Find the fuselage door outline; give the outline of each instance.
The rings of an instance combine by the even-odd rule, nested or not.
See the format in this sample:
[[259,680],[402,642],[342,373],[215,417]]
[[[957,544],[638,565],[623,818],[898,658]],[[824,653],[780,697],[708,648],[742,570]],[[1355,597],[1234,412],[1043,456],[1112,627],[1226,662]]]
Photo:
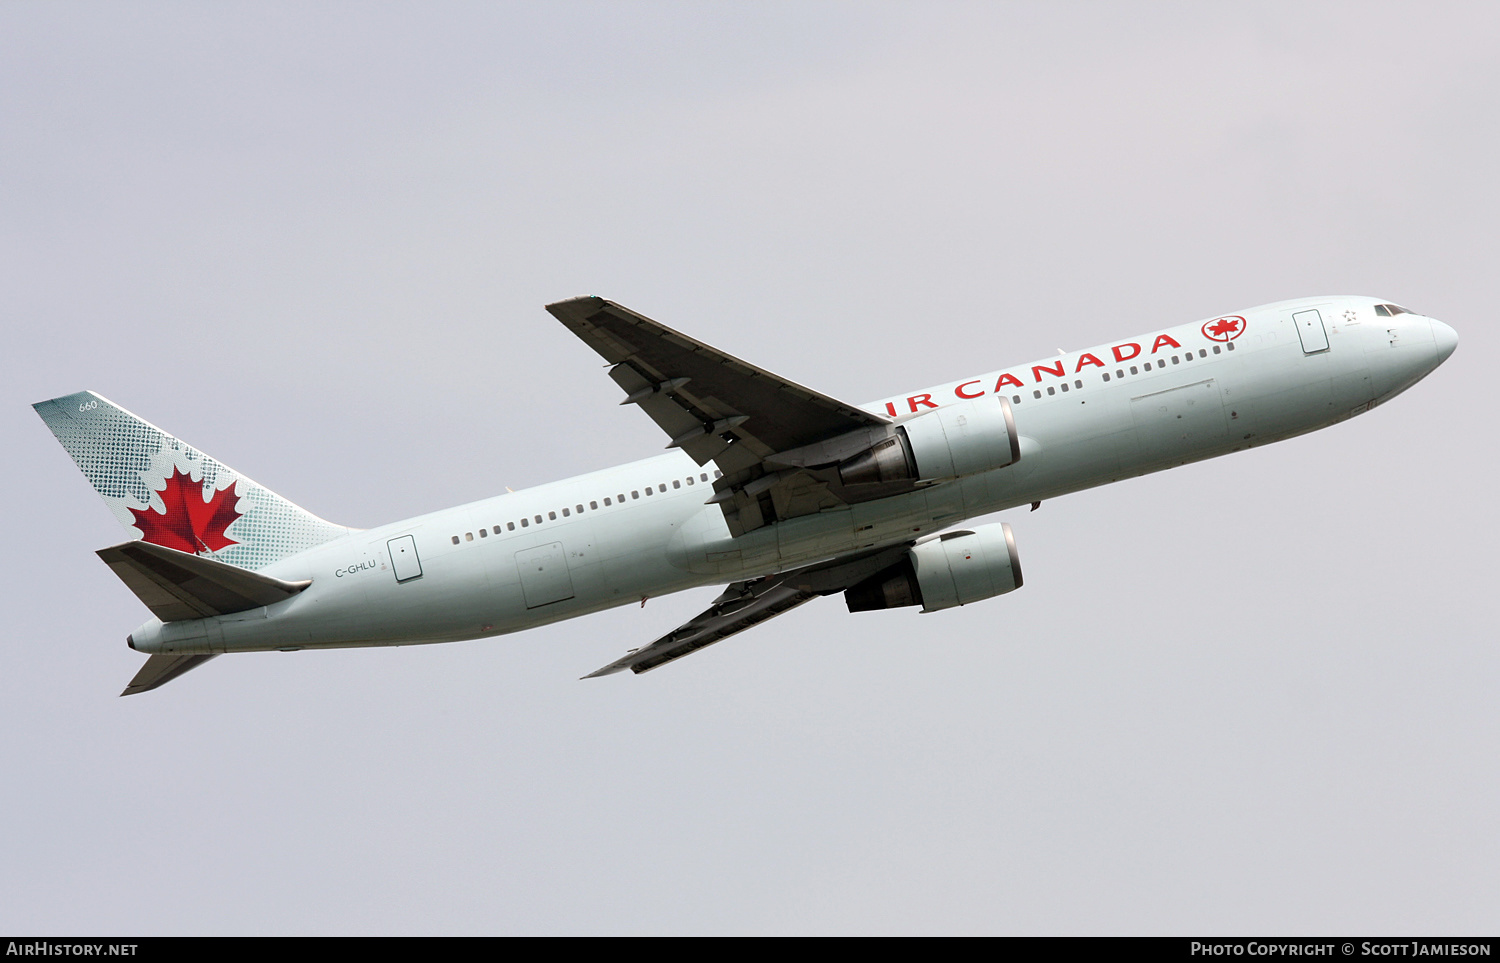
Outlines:
[[1298,332],[1304,353],[1311,354],[1329,350],[1329,343],[1325,327],[1320,313],[1316,308],[1303,311],[1292,314],[1292,321]]
[[413,535],[406,535],[388,540],[387,545],[396,581],[402,583],[421,578],[423,574]]

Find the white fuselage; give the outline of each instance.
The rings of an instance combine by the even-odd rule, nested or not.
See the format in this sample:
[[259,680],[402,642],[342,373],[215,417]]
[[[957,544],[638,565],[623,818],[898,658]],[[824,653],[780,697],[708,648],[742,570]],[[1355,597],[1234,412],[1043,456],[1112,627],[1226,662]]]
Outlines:
[[[1417,314],[1376,317],[1373,299],[1328,297],[1278,303],[1238,313],[1238,333],[1207,320],[874,402],[866,410],[899,420],[1001,393],[1010,399],[1022,452],[1015,464],[892,497],[783,521],[732,538],[719,505],[706,504],[715,472],[679,451],[351,534],[271,565],[263,573],[289,581],[312,580],[307,591],[275,605],[227,616],[166,624],[152,620],[131,635],[141,651],[192,653],[441,642],[503,634],[679,590],[761,576],[872,547],[906,541],[989,513],[1291,437],[1342,421],[1388,399],[1421,379],[1450,354],[1456,338],[1447,326]],[[1326,349],[1299,332],[1292,315],[1316,308],[1325,328]],[[416,554],[397,561],[393,553],[405,544]]]

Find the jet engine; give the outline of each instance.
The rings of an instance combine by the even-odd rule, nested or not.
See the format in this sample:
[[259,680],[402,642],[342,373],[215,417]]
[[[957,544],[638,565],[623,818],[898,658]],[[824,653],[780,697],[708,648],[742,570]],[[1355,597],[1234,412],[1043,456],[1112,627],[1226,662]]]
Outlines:
[[848,588],[844,593],[849,611],[855,612],[921,605],[923,612],[933,612],[994,597],[1022,587],[1023,579],[1012,531],[1006,523],[994,523],[949,533],[915,544],[901,561]]
[[1016,462],[1020,456],[1020,441],[1008,398],[993,396],[937,409],[893,426],[860,430],[826,441],[769,456],[769,463],[837,471],[837,484],[846,487],[941,481],[1005,467]]

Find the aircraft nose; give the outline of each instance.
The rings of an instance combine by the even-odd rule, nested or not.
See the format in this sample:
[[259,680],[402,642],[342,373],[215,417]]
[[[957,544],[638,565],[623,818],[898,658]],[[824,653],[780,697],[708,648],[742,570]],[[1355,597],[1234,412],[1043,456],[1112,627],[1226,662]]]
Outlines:
[[1455,351],[1458,341],[1457,333],[1448,324],[1429,318],[1437,351],[1437,359],[1439,364],[1446,360]]

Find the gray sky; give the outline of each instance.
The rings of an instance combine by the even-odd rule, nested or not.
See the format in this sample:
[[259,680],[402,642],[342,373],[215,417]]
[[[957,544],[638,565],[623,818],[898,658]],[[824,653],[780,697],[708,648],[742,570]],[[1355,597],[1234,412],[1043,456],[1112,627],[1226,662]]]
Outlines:
[[[1500,667],[1492,624],[1495,457],[1488,411],[1500,166],[1500,14],[1486,4],[286,4],[8,3],[0,6],[0,426],[12,481],[3,558],[10,665],[0,677],[0,930],[48,933],[1493,933],[1500,922]],[[1334,293],[1379,295],[1450,322],[1462,341],[1449,363],[1389,406],[1312,436],[1011,512],[1026,575],[1023,591],[953,612],[852,614],[826,599],[656,673],[583,682],[576,678],[676,625],[713,597],[707,589],[496,640],[445,646],[230,656],[140,698],[115,698],[141,661],[123,639],[148,613],[91,553],[123,534],[28,404],[89,387],[331,520],[365,527],[652,454],[663,440],[542,304],[577,294],[601,294],[837,398],[857,402],[1276,299]]]

